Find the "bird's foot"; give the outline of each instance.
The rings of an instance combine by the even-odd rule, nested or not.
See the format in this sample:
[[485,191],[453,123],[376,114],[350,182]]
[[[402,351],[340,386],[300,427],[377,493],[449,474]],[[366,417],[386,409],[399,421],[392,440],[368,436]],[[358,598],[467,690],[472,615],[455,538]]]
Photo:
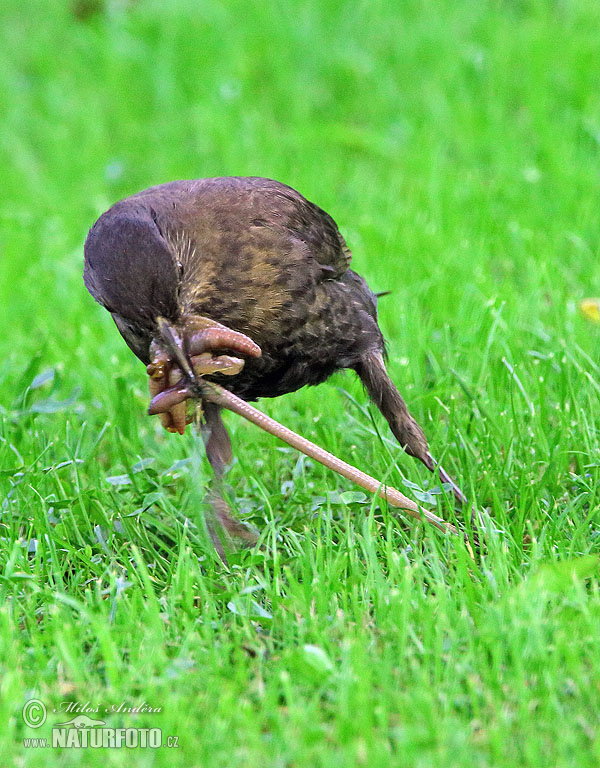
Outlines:
[[[247,336],[203,317],[185,318],[180,339],[180,353],[175,357],[160,339],[153,341],[150,348],[151,360],[147,368],[151,400],[149,411],[151,415],[157,414],[164,428],[171,432],[184,433],[186,425],[194,419],[194,409],[189,410],[187,401],[192,397],[185,380],[190,377],[190,371],[197,377],[218,373],[224,375],[237,375],[244,366],[244,359],[228,354],[214,354],[229,351],[247,357],[260,357],[261,349]],[[187,375],[181,368],[189,366]]]

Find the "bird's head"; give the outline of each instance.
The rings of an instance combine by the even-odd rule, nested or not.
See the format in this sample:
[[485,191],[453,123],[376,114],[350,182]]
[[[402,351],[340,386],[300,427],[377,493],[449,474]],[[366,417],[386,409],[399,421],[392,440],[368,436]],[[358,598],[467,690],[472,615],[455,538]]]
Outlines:
[[185,314],[177,302],[183,273],[177,250],[162,229],[159,219],[153,208],[132,198],[115,205],[101,216],[89,232],[85,245],[84,281],[92,296],[110,312],[121,334],[131,349],[147,366],[151,398],[150,413],[160,415],[161,421],[168,430],[182,433],[191,418],[185,402],[201,398],[198,377],[216,373],[233,376],[242,369],[245,357],[259,357],[262,351],[250,338],[205,317]]
[[147,364],[151,339],[158,334],[156,319],[159,315],[175,323],[178,318],[178,297],[180,270],[174,251],[163,235],[151,208],[132,204],[129,200],[127,204],[118,203],[101,216],[89,232],[85,245],[84,282],[92,296],[111,313],[121,333],[134,353]]

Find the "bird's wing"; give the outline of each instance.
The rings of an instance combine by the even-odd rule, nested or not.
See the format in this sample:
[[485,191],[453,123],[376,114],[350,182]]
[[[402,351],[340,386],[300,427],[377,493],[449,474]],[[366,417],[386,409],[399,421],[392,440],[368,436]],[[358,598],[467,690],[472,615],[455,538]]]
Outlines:
[[[334,279],[346,273],[351,260],[351,252],[332,217],[292,188],[275,180],[258,177],[217,177],[190,181],[178,181],[145,190],[134,197],[151,205],[156,210],[164,235],[168,236],[188,269],[194,269],[197,256],[209,256],[212,250],[218,248],[225,254],[224,244],[230,244],[246,231],[266,227],[286,240],[290,238],[304,244],[308,257],[321,267],[324,279]],[[193,245],[198,245],[198,252],[194,254]]]
[[324,279],[335,279],[344,274],[350,265],[352,254],[332,217],[318,206],[310,202],[294,189],[278,182],[260,179],[255,192],[260,195],[260,207],[264,212],[264,225],[276,230],[283,231],[291,237],[304,243],[310,256],[322,267]]

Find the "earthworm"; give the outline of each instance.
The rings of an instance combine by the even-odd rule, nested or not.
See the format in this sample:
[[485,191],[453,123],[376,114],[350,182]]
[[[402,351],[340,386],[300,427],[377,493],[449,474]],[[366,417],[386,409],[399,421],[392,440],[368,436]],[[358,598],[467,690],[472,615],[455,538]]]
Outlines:
[[417,519],[424,518],[442,531],[458,534],[457,528],[433,513],[423,508],[394,488],[385,486],[376,479],[347,463],[284,426],[227,390],[211,382],[203,382],[198,384],[205,399],[234,412],[313,459],[350,480],[366,490],[388,501],[390,505],[404,510]]
[[186,343],[187,350],[190,355],[196,355],[206,352],[210,352],[222,349],[228,349],[236,352],[244,356],[255,357],[260,357],[262,353],[260,347],[247,336],[243,334],[227,328],[217,327],[210,327],[191,334],[187,337]]

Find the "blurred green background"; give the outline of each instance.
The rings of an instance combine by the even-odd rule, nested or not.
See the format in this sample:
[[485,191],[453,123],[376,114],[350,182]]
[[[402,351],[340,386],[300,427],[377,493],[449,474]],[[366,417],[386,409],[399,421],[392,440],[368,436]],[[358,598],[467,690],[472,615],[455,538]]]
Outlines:
[[[600,335],[576,310],[581,297],[599,294],[600,6],[595,0],[296,2],[41,2],[2,0],[0,57],[0,565],[0,724],[6,760],[18,765],[229,765],[592,766],[599,764],[600,600],[597,582]],[[392,375],[430,438],[432,448],[487,514],[487,545],[478,563],[434,531],[403,522],[333,476],[230,417],[237,460],[229,476],[232,506],[263,531],[262,548],[233,555],[229,572],[215,562],[201,525],[202,488],[209,475],[195,436],[169,437],[146,414],[145,371],[126,348],[108,316],[86,293],[81,279],[83,241],[95,218],[116,200],[158,182],[215,175],[263,175],[291,184],[334,216],[354,253],[354,265],[375,290],[393,292],[379,303]],[[399,451],[349,375],[259,407],[348,460],[412,493],[436,484]],[[22,738],[50,733],[26,728],[19,712],[33,695],[51,707],[64,700],[149,702],[165,712],[134,720],[180,736],[180,750],[28,750]],[[434,495],[443,516],[454,517],[450,503]],[[131,721],[111,715],[114,728]]]

